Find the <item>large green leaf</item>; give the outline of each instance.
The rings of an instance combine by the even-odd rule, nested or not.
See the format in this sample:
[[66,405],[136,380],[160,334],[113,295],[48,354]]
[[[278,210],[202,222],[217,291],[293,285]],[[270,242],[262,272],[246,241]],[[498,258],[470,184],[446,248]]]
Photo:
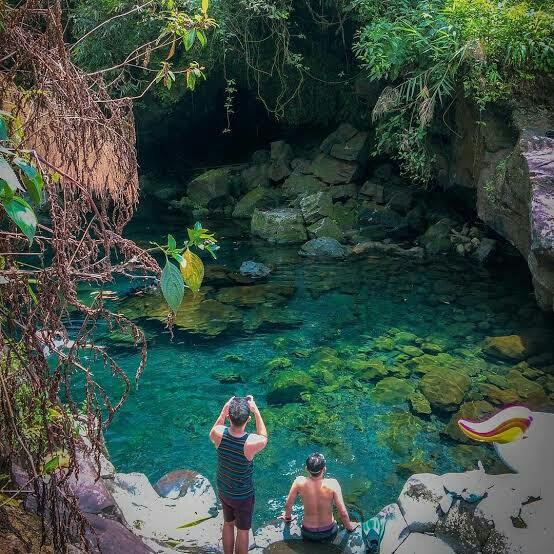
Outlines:
[[27,191],[34,204],[40,204],[42,200],[43,179],[40,172],[26,161],[20,158],[16,158],[14,161],[15,165],[22,171]]
[[36,232],[37,220],[35,214],[30,206],[22,197],[15,196],[8,200],[4,200],[2,204],[7,214],[12,220],[27,237],[31,244]]
[[201,287],[204,276],[204,266],[201,259],[187,248],[183,254],[183,260],[180,265],[181,274],[187,286],[195,293],[197,293]]
[[161,275],[161,287],[162,293],[167,303],[174,312],[176,312],[181,304],[184,294],[184,282],[180,271],[172,262],[167,261]]
[[204,14],[206,14],[208,10],[209,6],[209,0],[202,0],[202,10]]
[[6,181],[14,193],[19,190],[22,191],[24,190],[11,166],[4,157],[0,156],[0,178]]
[[196,35],[196,31],[194,28],[189,30],[184,34],[183,39],[184,46],[186,51],[190,50],[194,43]]

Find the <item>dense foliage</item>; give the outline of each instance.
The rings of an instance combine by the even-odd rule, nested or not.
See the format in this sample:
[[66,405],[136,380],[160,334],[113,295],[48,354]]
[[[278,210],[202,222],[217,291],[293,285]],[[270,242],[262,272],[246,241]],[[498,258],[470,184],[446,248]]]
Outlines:
[[429,0],[421,1],[399,0],[360,0],[357,4],[363,24],[355,38],[354,51],[370,78],[388,82],[373,112],[373,118],[378,121],[376,151],[392,154],[399,159],[404,170],[411,178],[427,183],[431,177],[433,160],[426,148],[427,133],[435,117],[442,117],[455,95],[463,93],[482,109],[489,103],[508,100],[510,96],[530,89],[538,76],[551,73],[554,69],[554,6],[546,0]]

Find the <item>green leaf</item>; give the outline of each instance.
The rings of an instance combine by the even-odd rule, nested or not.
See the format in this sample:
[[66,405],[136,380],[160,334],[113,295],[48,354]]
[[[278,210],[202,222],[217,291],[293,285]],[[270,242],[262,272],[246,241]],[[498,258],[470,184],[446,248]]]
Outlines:
[[0,155],[0,178],[7,182],[14,193],[19,190],[23,191],[24,190],[10,164]]
[[176,248],[177,247],[175,238],[170,234],[168,234],[168,239],[167,243],[169,251],[170,250],[175,250]]
[[48,475],[59,468],[60,464],[60,457],[58,456],[53,456],[49,461],[45,463],[42,469],[42,473],[46,475]]
[[167,303],[174,312],[176,312],[181,304],[184,294],[184,282],[180,271],[172,262],[167,261],[161,275],[161,287],[162,293]]
[[40,204],[42,200],[43,180],[41,173],[26,161],[20,158],[16,158],[14,161],[15,165],[21,170],[24,176],[24,182],[29,195],[34,204]]
[[204,14],[206,14],[209,7],[209,0],[202,0],[202,10]]
[[31,244],[36,232],[37,220],[35,214],[28,203],[22,198],[15,195],[11,200],[3,201],[2,204],[7,214],[12,220],[27,237]]
[[8,129],[7,124],[3,116],[0,116],[0,141],[4,141],[8,140]]
[[196,34],[199,41],[202,47],[206,46],[207,40],[206,36],[204,32],[200,30],[197,30]]
[[197,293],[201,287],[204,276],[204,266],[201,259],[187,248],[183,254],[183,261],[180,265],[180,270],[183,278],[187,286],[195,293]]
[[183,38],[183,40],[184,46],[186,51],[189,51],[192,47],[193,46],[196,35],[196,31],[195,29],[191,29],[186,32],[186,33]]
[[188,71],[186,75],[186,83],[188,88],[192,91],[195,89],[196,79],[196,77],[192,71]]

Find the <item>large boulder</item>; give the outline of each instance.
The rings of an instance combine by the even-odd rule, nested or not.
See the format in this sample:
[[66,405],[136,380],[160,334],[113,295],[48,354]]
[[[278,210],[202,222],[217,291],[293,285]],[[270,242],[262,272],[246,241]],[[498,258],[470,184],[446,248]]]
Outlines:
[[483,345],[483,350],[487,355],[504,360],[517,362],[539,353],[543,350],[552,346],[552,337],[548,334],[539,329],[535,330],[533,329],[519,335],[512,335],[489,337],[486,338]]
[[243,170],[241,174],[241,178],[243,186],[243,190],[249,191],[258,187],[268,187],[270,183],[269,176],[269,170],[270,166],[268,162],[251,166]]
[[430,371],[424,375],[420,382],[421,391],[429,401],[432,407],[446,411],[455,411],[462,402],[470,386],[470,380],[467,375],[447,368],[437,368]]
[[326,192],[319,192],[311,195],[303,196],[300,200],[300,208],[306,224],[311,224],[323,218],[332,214],[333,210],[333,206],[330,194]]
[[437,523],[442,514],[439,506],[446,493],[442,482],[442,478],[433,474],[417,474],[410,477],[404,486],[397,501],[410,531],[422,533],[434,532]]
[[340,242],[343,240],[344,235],[342,231],[336,223],[329,217],[326,217],[314,223],[307,228],[308,234],[310,238],[315,238],[328,237],[336,240]]
[[271,272],[271,268],[262,263],[249,260],[242,263],[239,269],[240,273],[253,279],[263,279],[269,276]]
[[200,207],[211,207],[215,204],[224,203],[227,198],[231,195],[232,189],[232,178],[230,168],[218,168],[209,170],[194,179],[188,184],[187,191],[187,196],[194,205]]
[[346,256],[347,252],[346,248],[333,238],[325,237],[321,237],[310,240],[304,244],[302,246],[299,252],[299,255],[307,257],[325,257],[342,258]]
[[117,474],[111,485],[112,493],[128,526],[147,543],[158,549],[165,546],[169,543],[178,544],[181,551],[197,550],[211,552],[217,549],[222,521],[215,492],[207,479],[198,473],[180,470],[167,475],[160,480],[157,486],[160,491],[168,493],[167,497],[160,496],[152,486],[146,476],[139,473]]
[[273,243],[284,244],[289,244],[300,243],[306,241],[308,237],[302,214],[300,210],[289,208],[281,208],[271,210],[263,211],[256,209],[253,214],[251,224],[251,230],[252,234]]
[[429,254],[434,255],[450,251],[452,246],[450,239],[451,231],[455,224],[451,219],[444,218],[428,228],[420,240],[421,243]]
[[235,206],[232,214],[233,218],[244,218],[246,219],[252,217],[254,210],[257,208],[261,209],[275,207],[278,203],[278,194],[271,190],[258,186],[250,191],[239,200]]
[[368,156],[369,152],[369,147],[368,132],[357,132],[354,136],[344,143],[339,143],[332,146],[330,154],[334,157],[339,159],[359,162],[363,163]]
[[271,149],[269,173],[269,176],[272,181],[281,181],[290,175],[292,170],[290,163],[293,158],[293,152],[291,146],[284,141],[276,141],[271,143],[270,147]]
[[359,131],[349,123],[342,123],[336,130],[326,137],[321,144],[320,149],[323,153],[327,154],[331,154],[331,151],[334,145],[343,144],[354,137]]
[[332,185],[345,183],[349,183],[359,177],[361,173],[360,166],[357,162],[342,160],[337,159],[322,153],[312,162],[312,170],[315,176],[323,181]]
[[293,199],[301,196],[310,195],[328,189],[328,185],[324,183],[312,175],[299,175],[293,174],[284,181],[282,188],[282,192],[285,197],[289,199]]

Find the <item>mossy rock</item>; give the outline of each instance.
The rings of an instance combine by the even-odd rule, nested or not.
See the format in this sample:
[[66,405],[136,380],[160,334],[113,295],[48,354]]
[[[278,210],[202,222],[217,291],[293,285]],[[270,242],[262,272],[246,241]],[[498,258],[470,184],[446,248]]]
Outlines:
[[321,382],[326,385],[330,385],[336,382],[336,376],[331,370],[326,367],[319,364],[314,364],[308,371],[309,375],[316,381]]
[[277,309],[269,305],[258,305],[244,316],[243,327],[245,331],[252,332],[256,331],[262,327],[286,329],[295,328],[302,325],[303,319],[300,313],[286,309],[281,308]]
[[478,390],[480,394],[494,404],[500,405],[501,406],[515,403],[521,400],[517,392],[508,388],[501,388],[493,384],[487,383],[480,383],[478,386]]
[[427,415],[431,415],[432,411],[430,404],[426,397],[419,391],[415,391],[409,396],[409,400],[413,411],[418,414]]
[[242,363],[244,360],[242,356],[235,354],[227,354],[224,356],[224,360],[228,362],[235,363]]
[[508,335],[506,336],[499,336],[486,338],[483,345],[483,349],[484,353],[493,357],[508,361],[520,361],[525,359],[529,354],[523,337],[519,335]]
[[455,411],[462,402],[470,386],[470,380],[468,376],[462,373],[446,368],[438,368],[430,371],[424,375],[420,382],[420,388],[422,392],[428,400],[433,408],[446,411]]
[[389,371],[381,360],[375,359],[353,359],[348,362],[347,365],[352,371],[354,371],[357,378],[363,381],[370,381],[387,376]]
[[461,432],[457,423],[459,419],[467,419],[477,421],[487,418],[493,414],[496,410],[493,405],[486,401],[480,400],[463,403],[457,412],[453,414],[444,431],[451,438],[459,442],[469,444],[474,444],[474,442]]
[[311,358],[316,364],[321,365],[333,371],[337,370],[343,366],[343,363],[338,356],[338,352],[330,347],[320,347],[312,354]]
[[234,208],[232,215],[233,218],[239,218],[248,219],[252,217],[255,209],[271,208],[276,206],[278,202],[278,195],[274,190],[258,186],[244,195],[237,203]]
[[538,383],[526,378],[521,372],[516,369],[511,369],[507,376],[508,381],[512,390],[517,391],[518,395],[534,408],[539,408],[548,406],[550,402],[546,393],[542,386]]
[[283,369],[287,369],[292,367],[292,363],[290,359],[285,357],[278,357],[271,360],[267,363],[268,370],[273,371]]
[[399,331],[394,335],[393,340],[396,345],[412,345],[417,343],[418,339],[417,335],[412,333],[403,331]]
[[212,374],[213,378],[223,384],[227,384],[242,383],[244,382],[242,375],[236,372],[232,371],[224,370],[220,370],[222,371],[217,371]]
[[386,377],[378,382],[372,392],[371,396],[376,402],[393,405],[402,403],[406,401],[414,391],[414,386],[407,381],[396,377]]
[[374,347],[378,350],[383,351],[392,351],[394,348],[394,341],[389,337],[385,336],[381,336],[376,339],[374,343]]
[[411,358],[421,356],[425,353],[421,349],[415,346],[409,345],[403,345],[399,347],[398,346],[398,350]]
[[428,342],[424,342],[421,346],[422,351],[427,354],[434,355],[441,353],[444,351],[443,347],[437,344]]
[[402,412],[392,412],[378,418],[379,424],[385,427],[381,430],[377,431],[376,438],[379,443],[387,446],[392,449],[394,453],[404,454],[412,450],[417,436],[424,428],[423,421],[408,411]]
[[434,469],[434,465],[432,462],[425,460],[423,451],[417,451],[408,461],[396,464],[395,471],[399,476],[406,479],[415,474],[432,473]]
[[280,373],[275,377],[269,385],[266,397],[269,404],[283,404],[299,402],[303,401],[303,396],[307,393],[311,392],[314,388],[314,384],[310,375],[305,372],[297,370],[288,370]]

